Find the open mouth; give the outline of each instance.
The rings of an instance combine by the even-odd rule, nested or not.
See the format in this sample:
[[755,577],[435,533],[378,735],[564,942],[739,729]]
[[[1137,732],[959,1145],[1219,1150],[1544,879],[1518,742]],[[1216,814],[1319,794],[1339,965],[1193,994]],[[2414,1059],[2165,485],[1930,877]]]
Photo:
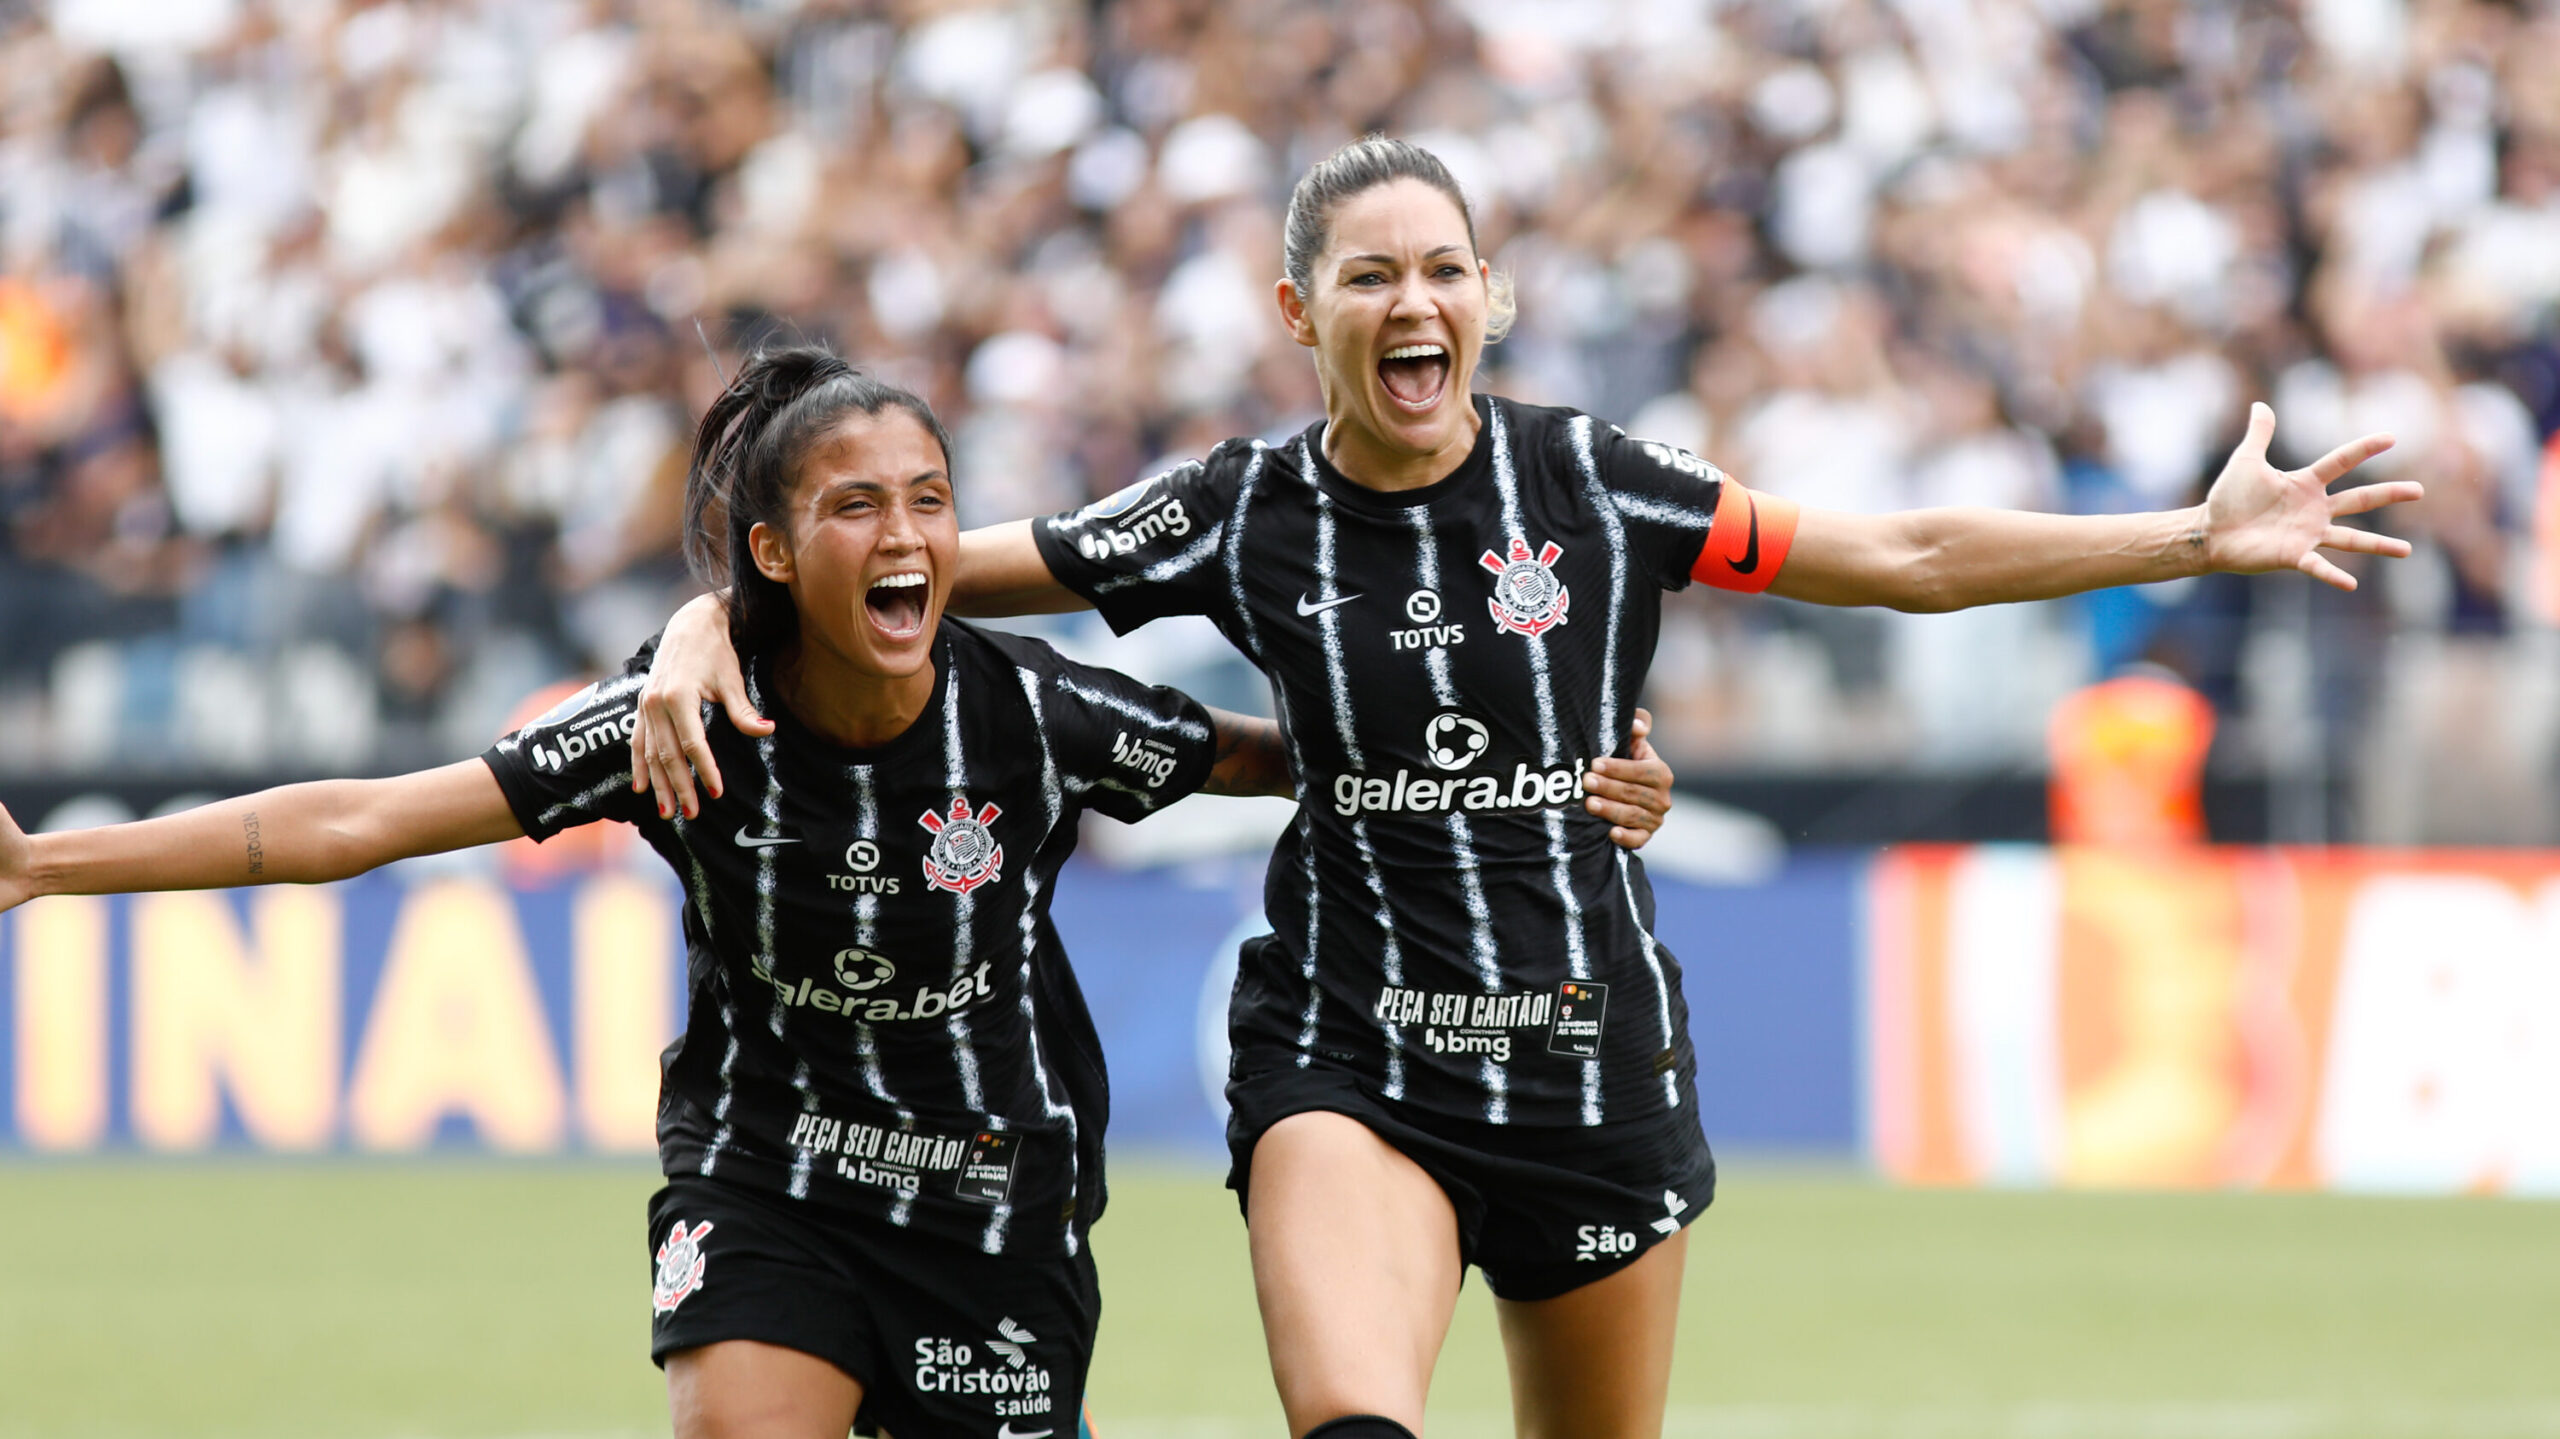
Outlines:
[[1446,349],[1438,344],[1422,343],[1392,348],[1379,363],[1378,370],[1383,385],[1394,400],[1409,411],[1426,411],[1437,403],[1445,387],[1451,365]]
[[929,589],[927,577],[920,572],[904,572],[885,576],[868,588],[865,598],[866,609],[876,627],[888,638],[904,640],[920,633],[925,621]]

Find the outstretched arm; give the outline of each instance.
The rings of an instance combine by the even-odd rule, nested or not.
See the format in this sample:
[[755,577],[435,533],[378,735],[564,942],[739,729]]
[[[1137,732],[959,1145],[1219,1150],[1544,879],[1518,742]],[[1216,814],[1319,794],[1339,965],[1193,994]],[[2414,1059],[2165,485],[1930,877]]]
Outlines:
[[[1672,772],[1649,745],[1650,713],[1640,707],[1635,711],[1630,758],[1601,757],[1583,777],[1586,811],[1611,822],[1611,839],[1626,849],[1639,849],[1658,830],[1671,804]],[[1293,796],[1295,792],[1276,721],[1209,708],[1215,735],[1217,757],[1201,792],[1214,794]]]
[[[668,623],[654,657],[631,744],[633,792],[654,792],[662,816],[679,806],[688,818],[700,812],[694,785],[697,776],[712,796],[722,793],[724,783],[709,748],[701,711],[704,703],[718,703],[737,730],[758,738],[771,733],[774,725],[751,703],[729,633],[724,596],[718,592],[689,600]],[[964,616],[1002,616],[1065,612],[1089,607],[1088,602],[1059,583],[1038,551],[1028,519],[963,532],[948,612]]]
[[49,894],[177,890],[274,883],[313,883],[351,877],[396,859],[495,842],[524,834],[487,764],[477,758],[430,770],[379,780],[329,780],[285,786],[152,820],[30,837],[0,808],[0,910]]
[[2350,591],[2357,583],[2320,551],[2406,556],[2407,542],[2337,523],[2343,518],[2423,497],[2422,486],[2408,481],[2371,484],[2332,494],[2327,487],[2394,443],[2388,435],[2370,435],[2341,446],[2303,470],[2279,471],[2266,458],[2275,418],[2264,403],[2253,405],[2248,430],[2201,505],[2183,511],[2109,516],[2064,516],[1984,509],[1934,509],[1873,516],[1805,510],[1770,593],[1829,605],[1874,605],[1921,613],[2056,597],[2104,587],[2153,582],[2212,572],[2261,573],[2294,568]]

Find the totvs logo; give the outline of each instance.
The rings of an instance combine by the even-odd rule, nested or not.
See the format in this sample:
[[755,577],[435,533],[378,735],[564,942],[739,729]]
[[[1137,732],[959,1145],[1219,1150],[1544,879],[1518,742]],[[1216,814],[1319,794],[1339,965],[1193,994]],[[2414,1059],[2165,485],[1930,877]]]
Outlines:
[[928,810],[918,821],[936,837],[922,865],[929,887],[965,895],[984,884],[1000,879],[1004,853],[988,826],[1002,813],[992,802],[973,814],[966,796],[955,797],[947,816]]
[[1551,540],[1533,557],[1523,539],[1512,540],[1507,559],[1490,550],[1481,554],[1479,564],[1497,577],[1488,606],[1499,631],[1534,637],[1566,622],[1570,593],[1551,568],[1563,550]]

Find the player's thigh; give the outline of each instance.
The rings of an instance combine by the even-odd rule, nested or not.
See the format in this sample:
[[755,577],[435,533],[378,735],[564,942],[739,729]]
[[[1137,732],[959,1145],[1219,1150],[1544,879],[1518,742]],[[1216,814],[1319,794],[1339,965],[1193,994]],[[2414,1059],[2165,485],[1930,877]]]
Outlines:
[[1656,1439],[1662,1428],[1685,1261],[1687,1230],[1656,1243],[1634,1262],[1607,1277],[1551,1298],[1531,1301],[1498,1300],[1496,1306],[1510,1367],[1516,1433],[1520,1439]]
[[1282,1118],[1253,1147],[1248,1213],[1255,1282],[1275,1379],[1292,1435],[1346,1414],[1381,1414],[1419,1432],[1431,1372],[1451,1320],[1462,1274],[1457,1220],[1448,1198],[1430,1175],[1355,1119],[1329,1111]]
[[862,1386],[833,1364],[793,1349],[749,1340],[728,1340],[666,1355],[666,1371],[674,1439],[845,1439],[862,1404]]

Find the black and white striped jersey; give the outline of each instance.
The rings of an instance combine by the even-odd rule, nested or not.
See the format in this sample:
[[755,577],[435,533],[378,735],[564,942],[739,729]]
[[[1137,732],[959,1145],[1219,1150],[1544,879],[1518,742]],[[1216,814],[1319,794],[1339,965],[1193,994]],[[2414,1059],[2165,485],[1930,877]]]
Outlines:
[[1680,1107],[1694,1069],[1676,960],[1652,935],[1653,900],[1643,870],[1582,807],[1578,776],[1596,756],[1621,753],[1659,629],[1660,591],[1688,583],[1720,506],[1749,496],[1700,459],[1571,412],[1480,398],[1481,437],[1457,472],[1426,488],[1384,494],[1349,483],[1322,458],[1321,423],[1281,445],[1231,440],[1197,461],[1033,526],[1050,571],[1124,632],[1162,614],[1206,614],[1270,678],[1298,790],[1299,820],[1274,849],[1265,891],[1274,940],[1246,946],[1230,1021],[1238,1064],[1326,1060],[1355,1067],[1388,1097],[1451,1116],[1527,1125],[1603,1124]]
[[728,791],[691,820],[663,818],[629,786],[629,744],[650,651],[485,753],[513,811],[533,838],[606,817],[633,823],[684,882],[689,998],[687,1030],[666,1054],[658,1134],[666,1172],[710,1175],[883,1219],[998,1254],[1072,1254],[1105,1201],[1100,1165],[1108,1096],[1099,1040],[1048,913],[1052,887],[1087,808],[1131,822],[1201,786],[1215,757],[1208,713],[1186,696],[1066,660],[1041,642],[946,620],[935,642],[936,685],[924,714],[899,738],[873,751],[844,751],[805,729],[774,697],[768,659],[748,663],[750,694],[777,732],[754,740],[717,721],[706,725]]

